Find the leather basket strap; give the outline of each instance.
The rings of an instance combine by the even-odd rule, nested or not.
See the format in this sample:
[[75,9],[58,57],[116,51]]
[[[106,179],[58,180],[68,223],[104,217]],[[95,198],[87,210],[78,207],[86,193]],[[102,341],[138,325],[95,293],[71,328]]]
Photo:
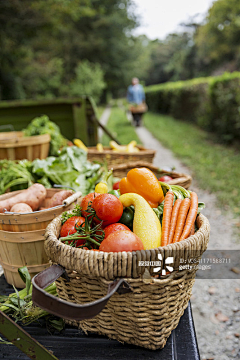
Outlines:
[[64,318],[64,319],[75,320],[77,321],[87,319],[94,317],[102,311],[105,306],[112,295],[116,292],[120,294],[128,293],[132,291],[128,283],[123,279],[117,279],[110,283],[108,287],[107,295],[95,301],[82,305],[65,301],[48,293],[43,289],[45,288],[56,280],[61,276],[64,276],[65,270],[62,266],[58,265],[52,265],[52,266],[44,270],[38,274],[33,277],[32,282],[32,300],[35,305],[54,315]]

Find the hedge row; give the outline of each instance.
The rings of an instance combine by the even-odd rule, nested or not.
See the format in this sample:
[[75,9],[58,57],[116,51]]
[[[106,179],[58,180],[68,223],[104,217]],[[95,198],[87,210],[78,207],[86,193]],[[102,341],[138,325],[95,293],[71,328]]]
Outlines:
[[199,78],[187,81],[171,82],[163,84],[150,86],[145,88],[146,94],[146,100],[150,111],[159,112],[165,114],[169,114],[176,118],[193,122],[203,128],[216,134],[221,141],[231,143],[240,140],[240,72],[226,73],[220,76],[216,77]]

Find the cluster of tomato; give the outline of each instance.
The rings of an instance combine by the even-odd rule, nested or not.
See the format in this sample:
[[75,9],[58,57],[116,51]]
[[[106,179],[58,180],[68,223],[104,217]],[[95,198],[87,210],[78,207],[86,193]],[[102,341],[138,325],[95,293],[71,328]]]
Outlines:
[[[81,216],[74,216],[69,218],[62,226],[60,234],[60,237],[65,240],[68,244],[72,243],[72,239],[75,237],[74,246],[84,248],[87,241],[92,242],[94,250],[109,252],[130,251],[144,249],[141,239],[136,235],[125,225],[119,222],[123,214],[123,206],[120,200],[115,195],[107,193],[106,194],[90,193],[83,198],[81,204]],[[100,242],[100,247],[96,246],[101,236],[102,233],[102,238]],[[72,235],[79,233],[79,229],[81,230],[79,235]],[[86,225],[86,221],[90,226]]]

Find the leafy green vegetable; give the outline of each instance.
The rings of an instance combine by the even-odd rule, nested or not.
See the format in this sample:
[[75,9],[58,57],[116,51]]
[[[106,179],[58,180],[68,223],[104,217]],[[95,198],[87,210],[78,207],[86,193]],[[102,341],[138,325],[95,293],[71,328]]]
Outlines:
[[56,124],[48,119],[50,118],[46,115],[42,115],[41,117],[37,117],[33,119],[26,129],[23,130],[25,136],[31,136],[42,135],[48,133],[51,137],[50,148],[49,155],[54,155],[55,157],[58,153],[58,152],[62,147],[67,145],[67,139],[63,137],[57,124]]
[[65,187],[70,187],[77,191],[81,191],[84,196],[95,189],[95,184],[102,174],[102,169],[100,164],[95,164],[87,161],[87,153],[83,150],[75,146],[64,147],[57,157],[49,157],[44,160],[37,159],[32,162],[32,174],[38,179],[37,181],[41,183],[46,187],[51,187],[55,184],[63,185]]
[[11,191],[24,189],[30,187],[34,183],[34,179],[30,171],[31,166],[31,162],[27,160],[24,160],[17,162],[9,160],[0,160],[0,169],[1,173],[0,182],[0,194],[4,193],[9,189]]
[[25,160],[17,162],[9,160],[0,160],[0,169],[1,173],[0,182],[0,194],[5,193],[9,189],[11,191],[25,189],[32,185],[33,183],[38,182],[42,184],[47,188],[51,188],[55,184],[61,185],[67,188],[72,188],[77,191],[81,191],[83,195],[85,195],[94,190],[96,182],[100,179],[102,175],[107,169],[103,168],[100,164],[92,163],[87,160],[87,153],[83,150],[75,146],[65,147],[58,153],[58,157],[50,156],[43,160],[37,159],[32,162]]

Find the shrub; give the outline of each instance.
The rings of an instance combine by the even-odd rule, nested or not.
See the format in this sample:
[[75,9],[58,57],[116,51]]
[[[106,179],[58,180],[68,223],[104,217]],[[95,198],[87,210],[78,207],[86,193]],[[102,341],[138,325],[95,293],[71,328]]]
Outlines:
[[226,73],[217,77],[213,77],[199,78],[186,81],[172,82],[150,86],[145,89],[146,93],[146,101],[151,111],[158,112],[165,114],[170,114],[177,119],[181,119],[192,122],[207,130],[214,132],[218,137],[222,141],[230,143],[240,139],[240,73],[236,72],[234,73]]

